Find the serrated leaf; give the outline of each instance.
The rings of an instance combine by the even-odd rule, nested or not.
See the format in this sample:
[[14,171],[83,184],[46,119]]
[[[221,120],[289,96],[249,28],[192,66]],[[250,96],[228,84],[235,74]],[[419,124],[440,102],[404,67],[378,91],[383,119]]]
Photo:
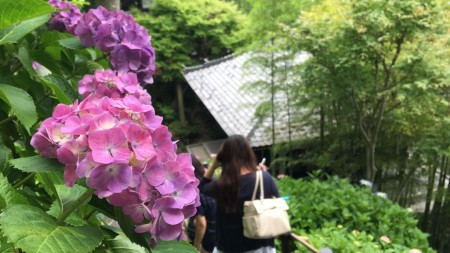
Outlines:
[[14,205],[7,208],[0,216],[0,222],[1,228],[6,237],[17,247],[28,253],[49,253],[78,252],[80,253],[93,251],[101,242],[103,238],[101,233],[97,228],[90,226],[70,227],[57,225],[55,219],[50,216],[40,209],[29,205]]
[[9,161],[12,157],[12,152],[9,148],[4,145],[0,144],[0,171],[2,172],[6,171],[5,170],[9,165]]
[[15,204],[24,204],[26,203],[26,199],[15,190],[10,184],[7,178],[0,174],[0,209],[2,209],[8,206]]
[[[84,193],[88,190],[84,187],[77,185],[73,187],[68,187],[64,185],[55,185],[56,193],[57,191],[58,198],[52,205],[47,213],[56,218],[58,217],[61,211],[61,206],[63,210],[67,208]],[[72,213],[66,220],[67,223],[76,226],[86,225],[86,222],[80,217],[76,213]]]
[[63,171],[64,169],[63,165],[60,163],[55,159],[51,158],[47,158],[39,156],[33,156],[31,157],[20,158],[16,159],[10,160],[10,163],[16,168],[22,171],[27,172],[48,172]]
[[66,81],[66,80],[54,75],[49,75],[44,77],[40,77],[40,81],[41,79],[45,85],[46,84],[54,93],[59,100],[61,102],[65,104],[71,104],[77,98],[78,94],[70,84],[70,83]]
[[50,19],[50,15],[45,15],[43,16],[27,20],[17,24],[10,26],[3,30],[0,30],[0,45],[7,43],[14,43],[16,42],[29,33],[45,23]]
[[12,243],[8,243],[7,240],[7,238],[2,236],[1,238],[0,236],[0,253],[6,252],[11,253],[9,252],[14,252],[14,247]]
[[17,54],[17,57],[22,64],[25,69],[30,75],[34,75],[37,73],[33,70],[32,66],[32,62],[31,61],[29,52],[27,48],[25,47],[20,47]]
[[106,240],[107,250],[107,252],[114,253],[148,253],[149,251],[138,245],[131,242],[125,235],[121,233],[113,239]]
[[55,185],[62,184],[64,184],[63,173],[63,171],[60,171],[56,172],[51,172],[37,173],[36,176],[37,180],[41,183],[42,186],[49,195],[57,197],[58,196],[57,191]]
[[43,15],[52,13],[55,9],[50,5],[44,1],[36,0],[0,0],[0,29],[5,28],[13,24],[29,19],[35,18]]
[[92,73],[95,72],[97,70],[102,70],[104,69],[102,65],[94,61],[87,61],[86,63],[88,71],[90,72],[88,73]]
[[194,252],[198,252],[192,245],[185,241],[160,241],[156,247],[152,251],[153,253],[157,253],[161,252],[161,253],[165,252],[182,253]]
[[125,235],[129,238],[131,242],[135,243],[143,247],[148,248],[150,244],[150,234],[148,233],[136,233],[135,230],[135,224],[131,218],[123,213],[121,208],[117,207],[114,207],[115,216],[115,220],[117,221]]
[[36,108],[32,98],[27,92],[19,88],[10,85],[4,84],[0,84],[0,98],[8,104],[11,108],[12,112],[16,115],[19,120],[30,134],[30,129],[36,122],[38,117],[37,116]]
[[[46,76],[52,73],[51,72],[50,70],[49,70],[39,62],[35,69],[33,68],[32,63],[28,49],[25,47],[20,47],[17,54],[17,57],[29,74],[32,76],[38,75],[39,76]],[[54,62],[51,63],[54,64]]]
[[69,49],[84,49],[85,47],[81,45],[80,39],[77,37],[72,37],[70,38],[66,38],[58,40],[58,43],[62,46]]

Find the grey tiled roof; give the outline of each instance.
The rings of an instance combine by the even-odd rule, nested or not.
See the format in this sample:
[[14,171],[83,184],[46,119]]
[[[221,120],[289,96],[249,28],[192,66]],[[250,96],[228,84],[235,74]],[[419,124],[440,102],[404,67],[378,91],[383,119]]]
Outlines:
[[[255,110],[264,98],[262,93],[254,89],[242,89],[244,84],[255,82],[259,80],[269,80],[268,71],[264,71],[260,68],[243,67],[249,58],[249,54],[242,54],[235,57],[230,55],[220,59],[208,62],[200,66],[188,67],[184,69],[183,74],[188,83],[210,112],[227,135],[240,134],[246,136],[250,143],[254,147],[272,145],[272,134],[271,130],[272,122],[271,117],[267,117],[263,119],[259,119],[255,117]],[[275,143],[288,141],[288,127],[287,106],[282,105],[285,100],[285,96],[279,94],[276,96],[277,104],[282,104],[276,108],[277,112],[275,126]],[[291,124],[291,138],[296,139],[302,136],[306,133],[305,129],[299,124]],[[300,55],[299,59],[302,63],[307,57],[307,55]]]

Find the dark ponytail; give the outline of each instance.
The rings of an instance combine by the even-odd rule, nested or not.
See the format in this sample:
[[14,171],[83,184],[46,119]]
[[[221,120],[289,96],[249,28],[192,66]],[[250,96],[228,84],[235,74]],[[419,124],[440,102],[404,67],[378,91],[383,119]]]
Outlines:
[[257,167],[256,159],[252,149],[244,137],[240,135],[232,135],[225,140],[217,156],[217,161],[221,162],[222,171],[220,179],[216,183],[217,187],[216,197],[217,195],[218,205],[225,209],[226,212],[237,212],[239,209],[239,186],[240,171],[243,167],[251,170],[256,171]]

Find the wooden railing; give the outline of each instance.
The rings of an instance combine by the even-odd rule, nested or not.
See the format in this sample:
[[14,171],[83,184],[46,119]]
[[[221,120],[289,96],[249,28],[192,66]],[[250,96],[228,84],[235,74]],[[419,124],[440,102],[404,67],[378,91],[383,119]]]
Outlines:
[[309,243],[308,238],[303,236],[298,235],[294,233],[289,233],[291,234],[286,234],[278,237],[278,238],[281,242],[281,252],[284,253],[289,253],[293,252],[294,248],[295,248],[294,241],[295,240],[299,242],[304,246],[310,251],[314,253],[332,253],[331,249],[326,248],[321,250],[317,249]]

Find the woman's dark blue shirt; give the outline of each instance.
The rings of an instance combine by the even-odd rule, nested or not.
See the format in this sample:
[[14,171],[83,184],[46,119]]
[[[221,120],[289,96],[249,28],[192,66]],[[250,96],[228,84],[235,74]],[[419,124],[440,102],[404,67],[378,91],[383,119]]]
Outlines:
[[[256,173],[248,173],[250,174],[241,175],[239,181],[239,208],[238,212],[232,213],[225,212],[225,209],[218,204],[217,206],[216,225],[216,247],[220,250],[226,252],[243,252],[257,249],[263,247],[269,246],[274,247],[274,239],[251,239],[244,237],[243,232],[242,218],[243,216],[243,205],[244,201],[251,200],[256,178]],[[279,192],[272,177],[269,173],[264,171],[263,173],[264,195],[266,198],[279,197]],[[202,193],[209,196],[216,197],[215,190],[216,184],[212,183],[213,181],[209,179],[203,178],[199,186]],[[259,198],[260,194],[258,189],[256,197]]]
[[[215,244],[216,234],[215,236],[216,230],[216,201],[212,197],[204,195],[205,194],[200,194],[200,201],[201,205],[197,207],[197,215],[201,215],[205,217],[207,224],[205,233],[202,242],[202,247],[207,251],[212,252]],[[193,223],[195,216],[189,219],[188,230],[188,234],[191,240],[194,240],[195,236],[195,227]]]

